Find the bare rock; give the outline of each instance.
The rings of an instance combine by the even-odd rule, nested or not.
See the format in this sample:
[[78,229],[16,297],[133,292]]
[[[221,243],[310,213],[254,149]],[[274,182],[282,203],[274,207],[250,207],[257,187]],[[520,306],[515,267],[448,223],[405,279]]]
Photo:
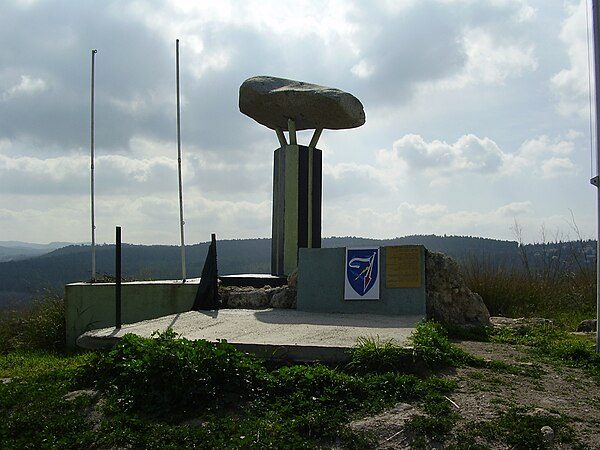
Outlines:
[[298,270],[297,268],[288,276],[287,281],[287,286],[293,289],[297,289],[298,277]]
[[496,328],[508,328],[517,330],[527,328],[534,326],[544,326],[542,325],[554,326],[556,325],[554,319],[539,318],[535,317],[531,318],[526,318],[522,317],[520,318],[498,317],[491,317],[490,320],[492,326]]
[[220,293],[222,306],[228,308],[261,309],[269,307],[270,298],[266,289],[262,288],[242,287],[237,287],[233,286],[220,289]]
[[95,398],[98,394],[98,392],[94,390],[90,389],[85,389],[81,390],[71,391],[63,396],[63,399],[67,401],[73,401],[83,396],[85,396]]
[[365,115],[363,106],[359,100],[351,94],[341,90],[298,81],[268,76],[257,76],[248,79],[240,86],[239,95],[239,107],[240,111],[268,128],[288,130],[288,119],[294,119],[297,130],[314,129],[343,129],[359,127],[365,123]]
[[553,429],[549,426],[543,426],[540,431],[541,431],[543,440],[547,443],[551,443],[553,441],[555,437],[555,433]]
[[296,308],[296,289],[289,288],[288,286],[278,287],[274,287],[266,286],[262,288],[232,286],[220,287],[220,293],[221,307],[226,308],[260,309],[271,308]]
[[597,320],[595,319],[591,319],[589,320],[584,320],[580,322],[577,328],[577,332],[595,332],[597,328]]
[[273,294],[270,304],[272,308],[292,309],[296,308],[296,303],[297,293],[296,289],[291,288],[288,286],[283,288],[278,292]]
[[461,275],[456,261],[443,253],[427,252],[426,265],[426,281],[427,295],[426,306],[428,319],[434,319],[446,326],[488,326],[490,322],[489,312],[480,295],[471,291],[466,285]]

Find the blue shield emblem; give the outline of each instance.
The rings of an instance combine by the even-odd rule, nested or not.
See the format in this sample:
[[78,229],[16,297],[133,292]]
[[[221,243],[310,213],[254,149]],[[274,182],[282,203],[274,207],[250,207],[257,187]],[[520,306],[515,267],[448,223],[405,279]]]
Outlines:
[[347,282],[358,296],[363,297],[373,288],[378,278],[378,265],[379,259],[378,254],[379,248],[369,249],[347,249],[347,253],[346,274]]

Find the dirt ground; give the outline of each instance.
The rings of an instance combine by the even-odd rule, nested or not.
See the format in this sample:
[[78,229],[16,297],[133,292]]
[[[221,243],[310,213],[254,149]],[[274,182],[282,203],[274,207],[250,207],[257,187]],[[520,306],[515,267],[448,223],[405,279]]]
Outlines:
[[[479,342],[464,341],[454,343],[467,352],[485,359],[502,361],[541,375],[535,377],[479,368],[458,368],[442,375],[457,382],[458,388],[447,397],[460,418],[451,435],[440,448],[453,444],[460,444],[454,436],[456,432],[468,429],[474,423],[493,420],[510,407],[521,405],[527,407],[530,414],[547,416],[558,415],[566,417],[576,439],[587,448],[600,450],[600,386],[582,370],[543,363],[528,354],[526,348],[513,345]],[[404,429],[405,424],[414,414],[423,414],[418,405],[398,404],[394,408],[376,416],[353,422],[353,428],[372,432],[376,435],[381,449],[409,449],[411,437]],[[549,440],[548,448],[572,448]],[[479,444],[489,448],[509,448],[500,446],[483,441]]]

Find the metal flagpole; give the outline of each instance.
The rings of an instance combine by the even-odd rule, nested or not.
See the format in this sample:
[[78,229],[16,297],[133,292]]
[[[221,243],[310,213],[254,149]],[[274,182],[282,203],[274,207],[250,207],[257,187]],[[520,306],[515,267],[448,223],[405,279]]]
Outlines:
[[597,265],[596,269],[597,310],[596,335],[596,352],[600,352],[600,188],[599,184],[600,168],[600,149],[599,145],[600,129],[599,113],[600,109],[600,15],[599,0],[592,0],[593,31],[594,47],[595,104],[595,113],[596,137],[595,141],[596,147],[596,176],[590,181],[597,187],[597,222],[598,230],[596,255]]
[[179,39],[176,39],[176,69],[177,103],[177,137],[178,159],[179,206],[180,224],[181,253],[182,275],[182,281],[185,282],[186,278],[185,244],[184,241],[184,224],[185,224],[183,212],[182,178],[181,140],[180,123],[180,104],[179,59]]
[[90,142],[91,164],[91,244],[92,262],[91,271],[92,273],[91,278],[94,282],[96,278],[95,238],[95,214],[94,169],[94,94],[95,72],[95,56],[98,50],[94,49],[91,52],[92,59],[91,72],[91,133]]

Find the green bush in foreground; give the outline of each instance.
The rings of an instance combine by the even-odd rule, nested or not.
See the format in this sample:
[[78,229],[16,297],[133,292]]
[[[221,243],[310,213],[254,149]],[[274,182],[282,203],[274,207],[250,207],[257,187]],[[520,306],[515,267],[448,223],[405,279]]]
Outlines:
[[177,339],[177,335],[171,329],[164,333],[156,334],[154,339],[146,339],[130,334],[124,336],[121,342],[108,353],[97,358],[94,371],[99,387],[117,398],[123,407],[146,411],[175,411],[181,414],[193,408],[210,410],[219,407],[223,408],[254,396],[264,389],[266,373],[262,365],[237,350],[231,345],[225,342],[215,345],[203,340],[195,341],[184,339]]

